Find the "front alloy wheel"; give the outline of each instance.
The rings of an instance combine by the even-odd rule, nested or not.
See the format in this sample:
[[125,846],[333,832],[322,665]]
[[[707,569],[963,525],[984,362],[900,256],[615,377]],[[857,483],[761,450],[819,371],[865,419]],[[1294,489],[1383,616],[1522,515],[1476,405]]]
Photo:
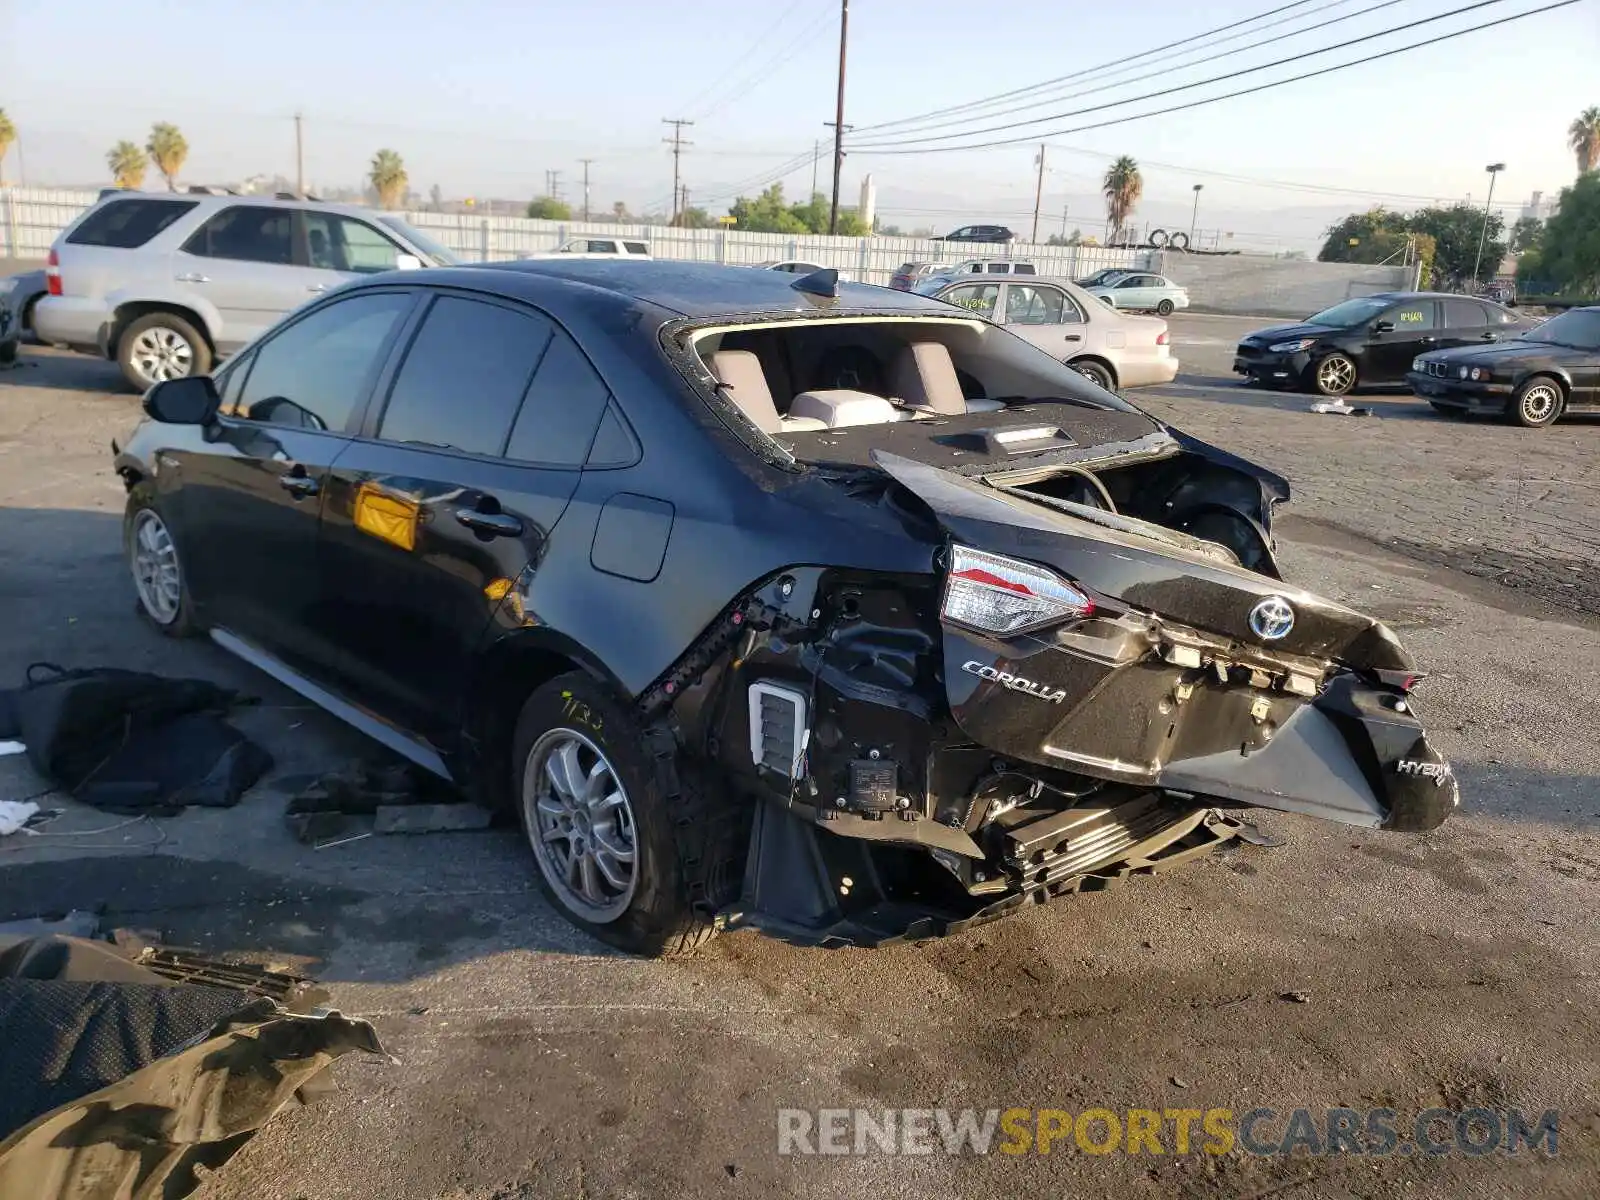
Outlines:
[[152,326],[144,330],[131,340],[129,355],[131,363],[141,378],[150,383],[160,382],[189,375],[194,368],[194,347],[178,332],[168,327]]
[[1518,423],[1525,427],[1538,428],[1551,424],[1560,413],[1563,402],[1562,390],[1554,380],[1540,376],[1528,381],[1519,388],[1513,401],[1512,412]]
[[594,924],[609,924],[627,912],[638,883],[638,848],[634,817],[626,788],[608,758],[590,738],[574,729],[557,727],[541,735],[526,757],[521,798],[525,825],[538,865],[548,885],[572,913]]
[[141,610],[159,629],[170,632],[175,630],[184,614],[184,596],[180,562],[173,537],[159,514],[153,508],[141,507],[133,515],[129,532],[128,560]]
[[1313,366],[1313,380],[1316,390],[1322,394],[1332,396],[1343,396],[1352,390],[1356,381],[1356,369],[1352,360],[1344,354],[1335,353],[1327,356]]

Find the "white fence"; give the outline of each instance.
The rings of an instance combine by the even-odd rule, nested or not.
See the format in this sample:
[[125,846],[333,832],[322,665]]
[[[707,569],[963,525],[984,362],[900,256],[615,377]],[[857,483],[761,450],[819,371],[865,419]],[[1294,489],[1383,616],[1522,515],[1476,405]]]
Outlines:
[[[765,261],[797,259],[834,267],[863,282],[887,284],[893,272],[906,261],[951,262],[980,257],[1012,257],[1034,261],[1040,273],[1078,278],[1107,267],[1149,267],[1151,252],[1095,247],[1036,246],[1018,243],[1009,247],[939,242],[918,238],[798,236],[752,233],[731,229],[692,230],[655,226],[551,221],[409,211],[405,219],[469,261],[511,260],[555,249],[568,238],[583,235],[627,238],[646,242],[656,258],[749,265]],[[59,233],[98,197],[95,192],[32,188],[0,187],[0,258],[43,259]]]

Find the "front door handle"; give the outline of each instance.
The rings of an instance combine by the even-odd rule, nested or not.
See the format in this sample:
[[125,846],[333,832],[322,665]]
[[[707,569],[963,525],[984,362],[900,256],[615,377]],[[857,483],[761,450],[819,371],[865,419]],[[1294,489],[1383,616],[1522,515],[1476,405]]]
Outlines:
[[307,286],[307,291],[313,293],[318,293],[325,292],[329,286],[325,283],[315,283]]
[[175,276],[175,280],[180,282],[197,283],[206,283],[210,281],[208,276],[194,272],[188,272]]
[[513,515],[501,512],[487,512],[475,509],[461,509],[456,511],[456,517],[459,523],[484,537],[517,537],[523,534],[523,525],[520,519]]
[[1063,340],[1069,342],[1081,342],[1082,338],[1081,334],[1063,334]]
[[1481,334],[1481,340],[1488,342],[1497,341],[1499,336],[1495,331],[1489,331]]
[[304,468],[297,466],[287,473],[279,477],[280,486],[290,493],[294,498],[299,499],[315,495],[320,491],[320,484],[318,480],[306,474]]
[[1419,340],[1425,344],[1433,344],[1437,339],[1432,336],[1424,336]]

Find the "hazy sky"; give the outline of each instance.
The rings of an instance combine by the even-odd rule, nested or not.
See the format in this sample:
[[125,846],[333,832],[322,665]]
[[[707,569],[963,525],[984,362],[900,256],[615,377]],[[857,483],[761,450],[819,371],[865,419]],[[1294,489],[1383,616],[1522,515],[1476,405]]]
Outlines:
[[[546,169],[559,170],[563,197],[581,200],[581,157],[589,157],[594,207],[665,208],[672,191],[663,117],[694,117],[683,169],[692,202],[720,210],[732,196],[832,135],[839,0],[653,1],[482,0],[455,5],[415,0],[144,0],[0,0],[0,102],[17,124],[29,183],[103,182],[105,150],[120,137],[141,141],[153,120],[177,122],[192,145],[186,178],[217,182],[294,169],[294,111],[304,111],[307,179],[322,186],[357,183],[378,147],[398,149],[419,192],[437,183],[447,196],[529,197],[544,192]],[[1580,109],[1600,103],[1600,0],[1573,6],[1334,74],[1170,115],[1048,138],[1044,231],[1069,223],[1098,233],[1104,210],[1095,190],[1110,155],[1138,158],[1147,183],[1141,218],[1187,226],[1195,183],[1202,183],[1199,225],[1303,242],[1339,213],[1371,203],[1485,197],[1485,163],[1505,161],[1494,199],[1518,207],[1535,189],[1554,194],[1574,174],[1564,130]],[[1069,4],[1054,0],[851,0],[847,117],[862,141],[912,135],[865,128],[1068,75],[1039,108],[974,122],[979,127],[1088,108],[1306,52],[1398,25],[1404,32],[1221,84],[975,139],[1041,135],[1302,73],[1545,5],[1551,0],[1493,0],[1470,13],[1419,26],[1417,22],[1474,0],[1307,0],[1211,48],[1169,50],[1118,67],[1119,60],[1256,16],[1285,0]],[[945,227],[989,217],[1027,233],[1034,201],[1034,145],[961,153],[849,154],[843,196],[853,204],[861,174],[872,172],[888,220]],[[811,187],[809,158],[783,180],[795,197]],[[1257,42],[1347,15],[1331,27],[1260,47]]]

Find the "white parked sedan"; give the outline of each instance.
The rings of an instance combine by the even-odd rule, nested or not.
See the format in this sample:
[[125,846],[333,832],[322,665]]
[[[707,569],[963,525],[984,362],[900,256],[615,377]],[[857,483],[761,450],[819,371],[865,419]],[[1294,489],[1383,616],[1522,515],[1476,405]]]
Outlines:
[[[770,260],[754,265],[759,269],[804,275],[810,274],[827,268],[820,264],[803,260]],[[850,278],[847,272],[839,270],[839,279],[843,282],[849,282]]]
[[1185,289],[1162,276],[1145,273],[1130,273],[1088,290],[1117,309],[1154,311],[1164,317],[1175,310],[1189,308],[1189,296]]
[[954,283],[936,295],[940,299],[978,313],[1041,348],[1108,390],[1169,383],[1176,377],[1180,362],[1171,354],[1169,333],[1164,319],[1128,314],[1098,302],[1088,291],[1065,279],[1032,278],[1024,282],[1017,279]]

